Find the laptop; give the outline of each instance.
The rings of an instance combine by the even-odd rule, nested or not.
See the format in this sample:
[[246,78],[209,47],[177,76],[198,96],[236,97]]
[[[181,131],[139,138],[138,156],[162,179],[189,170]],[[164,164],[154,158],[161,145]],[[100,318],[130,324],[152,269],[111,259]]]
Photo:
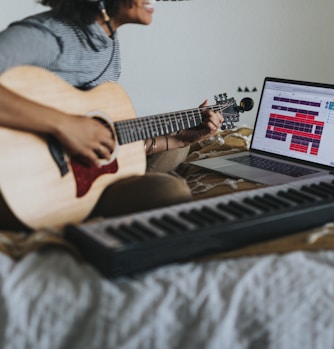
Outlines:
[[334,85],[284,79],[269,77],[265,77],[249,151],[206,159],[193,161],[192,164],[230,176],[269,185],[283,184],[303,179],[327,175],[333,171],[334,163]]

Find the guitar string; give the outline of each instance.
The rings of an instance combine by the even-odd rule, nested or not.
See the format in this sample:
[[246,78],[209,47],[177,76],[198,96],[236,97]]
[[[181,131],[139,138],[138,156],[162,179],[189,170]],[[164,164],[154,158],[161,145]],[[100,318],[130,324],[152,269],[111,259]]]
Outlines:
[[[120,127],[121,128],[125,128],[129,125],[134,126],[130,124],[146,123],[150,125],[156,120],[161,124],[170,124],[174,122],[178,123],[181,121],[192,119],[193,117],[198,118],[202,118],[202,110],[205,110],[205,108],[199,108],[197,109],[193,109],[185,110],[178,112],[167,113],[154,115],[145,117],[141,117],[132,119],[117,121]],[[231,116],[235,115],[235,113],[222,113],[226,116]],[[218,107],[214,106],[209,109],[218,110],[222,109]],[[192,113],[192,115],[188,114]],[[226,109],[227,107],[223,108]]]
[[[174,123],[167,122],[163,119],[160,118],[160,127],[157,122],[148,121],[135,119],[132,122],[128,121],[122,123],[124,124],[117,124],[116,129],[120,143],[120,144],[129,143],[135,141],[146,139],[150,138],[154,136],[169,134],[177,131],[193,127],[198,125],[203,121],[201,116],[194,124],[190,124],[188,119],[183,119],[178,118]],[[233,113],[224,113],[226,118],[236,115]],[[180,123],[182,120],[182,127],[180,127]],[[233,120],[229,120],[229,122],[234,122]],[[188,123],[186,128],[185,123]],[[161,121],[165,121],[163,124]],[[191,121],[194,122],[194,120]]]
[[[178,124],[181,122],[189,122],[195,119],[202,119],[202,112],[198,111],[197,113],[193,111],[192,115],[181,113],[160,114],[147,117],[142,117],[126,120],[120,121],[116,121],[120,128],[126,128],[129,126],[131,128],[137,124],[147,125],[158,124],[163,125]],[[235,113],[223,113],[223,115],[229,117],[235,115]]]
[[[219,104],[207,107],[201,107],[193,109],[187,109],[176,112],[159,114],[151,116],[135,118],[134,119],[118,121],[114,124],[119,138],[120,144],[128,143],[139,140],[147,139],[154,136],[167,134],[199,125],[202,121],[203,114],[202,114],[205,109],[209,109],[222,112],[223,116],[229,118],[236,115],[236,113],[224,113],[223,111],[233,105],[233,103],[229,104]],[[155,130],[151,129],[155,126]],[[181,128],[179,127],[181,122]]]

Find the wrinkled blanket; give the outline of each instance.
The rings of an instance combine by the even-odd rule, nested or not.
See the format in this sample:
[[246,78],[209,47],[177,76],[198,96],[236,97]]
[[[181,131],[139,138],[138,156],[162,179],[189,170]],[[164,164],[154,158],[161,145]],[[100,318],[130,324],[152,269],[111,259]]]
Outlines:
[[[35,349],[86,348],[202,349],[242,348],[266,349],[294,348],[309,349],[334,347],[334,224],[330,223],[322,227],[273,241],[266,242],[227,253],[214,255],[191,261],[164,266],[136,276],[107,280],[81,258],[75,247],[63,240],[61,232],[53,231],[37,231],[31,234],[0,232],[0,348],[31,348]],[[246,149],[251,137],[251,130],[244,128],[225,132],[210,140],[191,148],[187,161],[176,170],[186,178],[196,199],[254,188],[256,184],[229,178],[198,169],[187,162],[197,158]]]
[[295,349],[334,348],[334,252],[295,252],[283,255],[272,254],[265,256],[169,265],[133,278],[121,278],[110,281],[103,278],[89,265],[80,263],[70,254],[62,250],[53,249],[49,251],[30,253],[18,262],[14,262],[10,257],[0,253],[0,347],[7,349],[58,349],[62,348],[81,349],[121,348],[126,349],[220,349],[224,348],[243,349],[282,349]]

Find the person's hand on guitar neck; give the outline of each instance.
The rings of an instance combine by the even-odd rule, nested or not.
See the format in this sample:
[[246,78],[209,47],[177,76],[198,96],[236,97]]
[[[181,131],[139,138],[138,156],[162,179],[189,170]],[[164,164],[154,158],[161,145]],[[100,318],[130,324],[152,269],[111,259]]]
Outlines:
[[224,119],[220,112],[216,112],[210,109],[205,108],[208,104],[208,100],[206,100],[198,107],[203,109],[203,114],[204,116],[202,124],[198,126],[180,131],[177,134],[159,137],[157,137],[153,140],[147,140],[145,143],[145,147],[148,154],[159,153],[168,150],[185,147],[196,142],[200,142],[209,137],[217,134],[220,128],[224,121]]
[[218,133],[219,130],[224,121],[224,119],[220,112],[216,112],[210,109],[205,108],[208,104],[208,100],[206,100],[198,107],[203,108],[204,119],[202,124],[196,127],[184,130],[180,132],[175,137],[180,141],[186,146],[196,142],[204,141],[203,140],[208,137],[213,136]]

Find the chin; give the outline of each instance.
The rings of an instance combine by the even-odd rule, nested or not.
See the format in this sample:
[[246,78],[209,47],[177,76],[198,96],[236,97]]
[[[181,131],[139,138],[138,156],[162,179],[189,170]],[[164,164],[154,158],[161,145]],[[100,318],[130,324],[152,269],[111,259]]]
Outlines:
[[152,17],[148,18],[142,18],[140,22],[142,25],[150,25],[152,22]]

